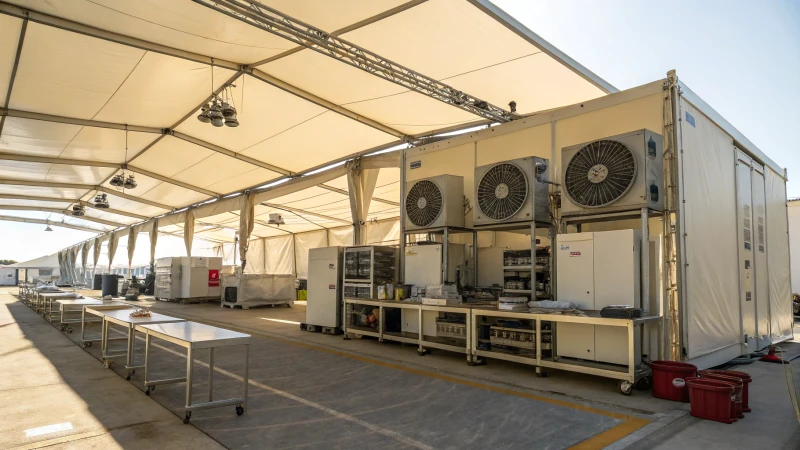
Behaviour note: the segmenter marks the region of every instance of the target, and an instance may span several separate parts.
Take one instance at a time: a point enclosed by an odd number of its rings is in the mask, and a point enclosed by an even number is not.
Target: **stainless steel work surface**
[[[80,295],[72,292],[48,292],[44,293],[39,293],[39,296],[46,299],[63,298],[76,298]]]
[[[97,305],[103,305],[108,303],[101,300],[99,300],[88,298],[84,298],[82,299],[60,299],[56,300],[57,303],[68,306],[76,306]]]
[[[157,313],[151,312],[151,316],[147,317],[131,317],[130,315],[132,311],[131,309],[115,309],[113,310],[100,311],[104,317],[118,321],[135,324],[136,325],[150,324],[172,322],[183,322],[186,320]]]
[[[161,335],[192,344],[193,348],[204,347],[209,347],[233,345],[241,345],[249,343],[250,335],[222,328],[216,327],[194,322],[181,322],[179,323],[169,323],[137,326],[137,330],[147,329],[149,333],[157,336]]]

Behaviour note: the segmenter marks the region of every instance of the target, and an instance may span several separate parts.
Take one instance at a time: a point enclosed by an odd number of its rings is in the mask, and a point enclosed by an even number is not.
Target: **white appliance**
[[[616,211],[634,210],[646,207],[655,210],[662,210],[664,193],[662,142],[662,136],[649,130],[639,130],[634,132],[615,136],[573,146],[562,149],[562,205],[561,212],[563,216],[594,214]]]
[[[167,258],[159,258],[156,262],[156,280],[155,297],[159,300],[180,300],[185,301],[215,299],[220,298],[221,288],[222,257],[169,257]]]
[[[406,246],[404,273],[404,283],[424,287],[443,284],[444,281],[454,283],[456,279],[456,271],[461,267],[461,281],[465,282],[470,279],[466,272],[467,264],[467,252],[466,245],[450,243],[448,247],[448,274],[447,279],[443,280],[443,244],[437,244]],[[419,333],[419,316],[417,311],[401,309],[401,331],[409,333]],[[436,322],[439,312],[426,310],[422,312],[423,328],[423,335],[432,336],[437,336],[437,327]]]
[[[405,229],[410,230],[425,228],[448,227],[464,227],[464,181],[462,176],[441,175],[434,177],[406,182],[405,193],[405,206],[406,210]]]
[[[536,157],[528,157],[477,167],[474,172],[475,188],[473,215],[474,226],[491,225],[506,223],[542,221],[549,221],[549,201],[547,180],[549,176],[547,160]]]
[[[561,234],[557,235],[557,292],[559,301],[569,301],[578,305],[579,309],[600,311],[603,307],[613,305],[630,305],[641,308],[640,259],[641,231],[628,229],[614,231]],[[557,327],[557,349],[560,356],[624,365],[628,365],[628,346],[627,331],[626,327],[599,326],[582,324],[560,323]],[[641,342],[637,333],[634,344],[636,361],[640,360]]]
[[[337,328],[342,326],[341,318],[342,308],[341,309],[343,251],[343,247],[333,246],[335,247],[314,248],[309,250],[308,271],[308,289],[306,313],[306,324],[316,326]]]

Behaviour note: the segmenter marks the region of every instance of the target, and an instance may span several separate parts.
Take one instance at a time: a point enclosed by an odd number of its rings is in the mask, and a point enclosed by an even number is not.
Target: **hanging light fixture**
[[[44,231],[48,232],[52,232],[54,230],[50,227],[49,222],[46,222],[46,227]]]
[[[110,185],[116,187],[122,187],[124,184],[124,175],[122,174],[115,174],[111,179],[109,182]]]
[[[107,194],[103,193],[98,193],[95,198],[94,201],[94,206],[95,208],[104,209],[108,209],[109,207],[108,199],[107,198]]]
[[[85,209],[84,205],[79,204],[75,204],[72,208],[72,215],[75,216],[79,217],[85,215]]]
[[[203,123],[209,123],[215,127],[221,127],[224,125],[230,127],[235,127],[240,126],[237,117],[237,111],[233,102],[231,88],[236,85],[225,86],[222,91],[224,99],[214,92],[214,84],[213,63],[211,69],[211,96],[209,102],[205,105],[201,107],[201,111],[196,118]]]
[[[127,178],[124,176],[126,175],[128,146],[128,128],[126,124],[125,129],[125,156],[124,163],[122,167],[122,172],[114,175],[109,182],[110,185],[116,187],[122,187],[124,192],[124,189],[135,189],[138,185],[135,180],[134,175],[129,172]]]
[[[134,175],[129,173],[127,178],[124,182],[123,186],[127,189],[133,189],[137,187],[138,185],[136,181],[135,180]]]

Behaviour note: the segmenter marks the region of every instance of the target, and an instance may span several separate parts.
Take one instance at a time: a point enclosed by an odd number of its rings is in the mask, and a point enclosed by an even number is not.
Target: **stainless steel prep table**
[[[182,322],[145,325],[137,325],[135,330],[146,333],[145,352],[145,378],[146,394],[150,395],[157,385],[185,382],[186,386],[185,418],[184,423],[188,424],[191,417],[191,413],[195,410],[236,405],[237,416],[243,414],[247,408],[248,379],[249,371],[248,365],[249,355],[250,335],[194,322]],[[244,346],[245,350],[242,397],[223,400],[213,400],[214,351],[218,348],[231,347],[234,346]],[[187,349],[186,377],[158,380],[149,380],[149,369],[151,337],[162,339]],[[192,381],[194,352],[201,349],[209,349],[209,364],[208,397],[207,402],[192,404]]]
[[[131,317],[130,314],[135,310],[131,309],[116,309],[102,311],[103,322],[101,351],[104,362],[104,367],[109,368],[112,364],[114,359],[127,355],[125,370],[129,370],[126,379],[129,380],[131,376],[135,374],[135,369],[140,368],[145,366],[134,366],[135,332],[136,325],[157,324],[180,322],[185,322],[185,319],[177,318],[157,313],[151,312],[151,315],[146,317]],[[112,323],[127,328],[128,333],[127,340],[127,348],[125,352],[110,353],[108,348],[109,332]]]
[[[123,303],[103,301],[102,304],[84,306],[82,309],[81,320],[81,340],[80,345],[82,348],[91,347],[93,342],[102,342],[102,328],[100,336],[96,339],[86,339],[86,323],[100,322],[102,326],[102,318],[105,314],[106,311],[117,310],[131,310],[135,309],[133,306]],[[87,316],[95,316],[101,318],[98,320],[87,320]],[[116,340],[127,339],[127,337],[122,338],[109,338],[109,340]]]
[[[44,293],[39,293],[38,298],[41,305],[41,311],[45,318],[51,323],[54,321],[52,304],[54,300],[63,299],[73,299],[80,298],[79,294],[72,292],[46,292]]]
[[[59,316],[61,325],[61,331],[63,332],[72,333],[72,329],[69,325],[73,323],[81,323],[83,318],[79,317],[73,318],[71,319],[66,317],[69,313],[76,312],[82,312],[86,306],[98,306],[108,302],[96,299],[86,297],[82,299],[56,299],[56,303],[58,303]]]

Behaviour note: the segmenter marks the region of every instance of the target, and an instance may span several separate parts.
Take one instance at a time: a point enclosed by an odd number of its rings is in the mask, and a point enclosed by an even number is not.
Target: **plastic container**
[[[734,395],[735,387],[730,383],[723,381],[707,378],[687,377],[685,380],[690,396],[690,414],[695,417],[731,424],[736,421],[735,415],[732,411],[735,397]]]
[[[734,385],[735,389],[734,396],[735,396],[733,413],[735,418],[744,418],[742,407],[742,399],[743,383],[741,378],[722,375],[703,370],[699,372],[700,378],[708,378],[728,382]]]
[[[696,377],[697,373],[697,369],[694,365],[686,363],[674,361],[653,361],[649,363],[652,370],[653,397],[675,401],[684,402],[690,402],[689,392],[685,382],[686,377]]]
[[[706,370],[703,372],[715,373],[726,376],[737,377],[741,379],[743,383],[742,402],[742,412],[750,412],[752,411],[749,405],[749,385],[752,381],[752,378],[750,374],[744,372],[727,370]]]
[[[93,280],[92,290],[101,290],[102,286],[102,274],[95,274]]]
[[[102,287],[101,296],[104,297],[107,295],[111,295],[113,297],[117,297],[119,290],[119,281],[120,275],[116,274],[102,274]]]

